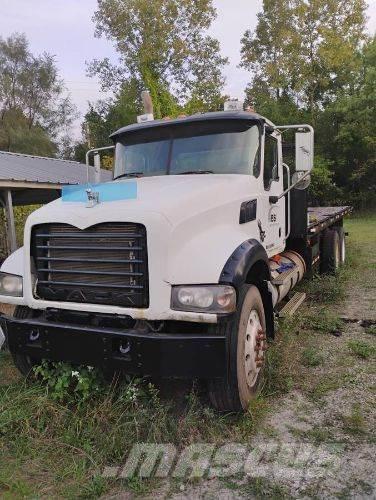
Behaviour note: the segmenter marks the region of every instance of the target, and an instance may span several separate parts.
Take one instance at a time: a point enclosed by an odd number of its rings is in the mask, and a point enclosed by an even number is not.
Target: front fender
[[[238,246],[227,261],[222,271],[219,279],[219,283],[226,283],[238,288],[245,283],[249,272],[254,264],[261,261],[265,264],[266,275],[264,279],[270,280],[269,260],[266,252],[263,246],[255,239],[249,239]]]
[[[227,261],[222,271],[219,279],[219,283],[232,285],[239,291],[242,286],[246,283],[255,283],[259,290],[263,301],[266,320],[267,337],[270,339],[274,338],[275,333],[274,326],[274,317],[272,297],[267,284],[271,279],[268,257],[264,248],[257,239],[249,239],[236,248],[236,249]]]

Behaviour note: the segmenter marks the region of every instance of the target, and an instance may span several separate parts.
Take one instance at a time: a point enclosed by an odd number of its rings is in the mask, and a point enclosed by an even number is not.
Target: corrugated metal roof
[[[87,182],[87,174],[86,165],[75,161],[64,160],[27,155],[0,151],[0,186],[2,181],[18,181],[34,183],[69,184],[80,184]],[[101,169],[101,181],[105,182],[112,179],[112,172]],[[94,181],[94,168],[90,166],[90,180]]]

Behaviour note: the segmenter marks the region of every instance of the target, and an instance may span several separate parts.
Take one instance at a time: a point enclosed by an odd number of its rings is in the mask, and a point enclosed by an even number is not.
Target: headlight
[[[23,279],[21,276],[0,272],[0,295],[13,296],[18,297],[22,297],[23,293]]]
[[[178,310],[194,312],[223,313],[230,313],[235,311],[236,307],[236,292],[233,287],[225,285],[219,285],[205,286],[202,285],[198,286],[173,286],[172,291],[171,308],[174,310]]]

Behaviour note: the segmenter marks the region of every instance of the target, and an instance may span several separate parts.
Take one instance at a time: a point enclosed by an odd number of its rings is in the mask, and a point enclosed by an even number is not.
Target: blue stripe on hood
[[[129,182],[124,182],[93,184],[69,186],[64,186],[62,189],[62,202],[87,202],[88,200],[86,190],[90,188],[94,192],[99,192],[99,202],[106,202],[130,199],[137,199],[137,182],[133,181],[127,181]]]

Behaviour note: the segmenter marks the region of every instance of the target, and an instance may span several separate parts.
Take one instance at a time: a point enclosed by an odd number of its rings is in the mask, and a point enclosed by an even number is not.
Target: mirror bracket
[[[272,204],[276,204],[278,202],[279,198],[278,196],[269,196],[269,203]]]

